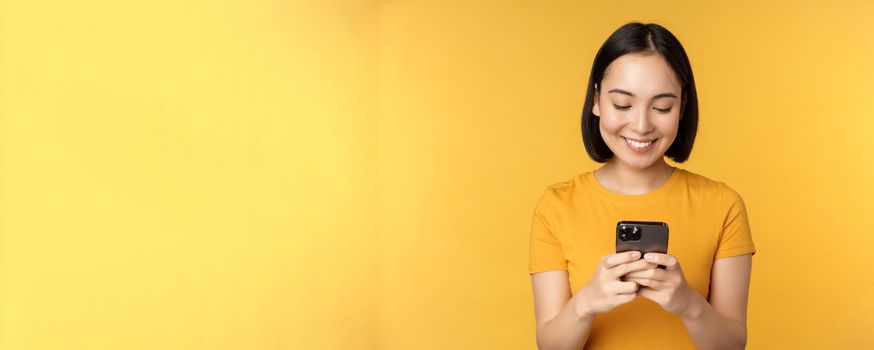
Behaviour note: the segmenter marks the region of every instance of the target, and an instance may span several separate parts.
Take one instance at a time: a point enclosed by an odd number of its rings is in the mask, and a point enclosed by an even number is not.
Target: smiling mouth
[[[628,144],[636,148],[645,148],[649,146],[658,139],[653,139],[645,141],[644,140],[640,140],[630,139],[623,136],[621,136]]]

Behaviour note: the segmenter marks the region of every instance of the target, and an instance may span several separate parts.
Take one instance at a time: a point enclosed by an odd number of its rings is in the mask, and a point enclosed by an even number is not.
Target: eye
[[[621,106],[614,104],[613,103],[614,108],[616,108],[618,110],[627,110],[632,106]]]
[[[661,113],[667,113],[671,111],[672,109],[672,107],[669,107],[665,109],[662,109],[654,107],[655,110]]]

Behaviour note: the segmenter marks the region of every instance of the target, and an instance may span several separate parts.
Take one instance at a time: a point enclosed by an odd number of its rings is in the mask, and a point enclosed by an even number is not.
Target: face
[[[644,169],[663,161],[664,154],[676,138],[680,118],[681,96],[681,84],[667,63],[661,55],[653,53],[647,54],[635,53],[621,56],[612,62],[607,68],[601,83],[594,96],[593,114],[600,117],[599,127],[602,138],[615,155],[611,161],[620,161],[633,168]]]

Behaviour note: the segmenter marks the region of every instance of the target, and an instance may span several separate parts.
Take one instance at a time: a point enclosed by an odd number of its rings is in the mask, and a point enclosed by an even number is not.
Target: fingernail
[[[632,253],[632,257],[635,259],[639,258],[640,256],[640,252],[636,251]]]
[[[652,255],[648,255],[648,254],[644,256],[644,259],[648,261],[652,261],[654,259]]]

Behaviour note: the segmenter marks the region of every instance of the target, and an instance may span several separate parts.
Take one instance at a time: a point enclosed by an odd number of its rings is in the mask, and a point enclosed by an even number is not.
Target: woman
[[[666,29],[655,24],[628,23],[613,33],[598,51],[593,64],[582,116],[582,133],[587,154],[604,165],[594,171],[581,173],[569,180],[548,186],[536,205],[532,223],[529,270],[533,287],[539,349],[699,349],[724,348],[743,349],[746,343],[746,313],[752,256],[755,252],[743,199],[725,184],[665,163],[665,155],[680,164],[688,159],[696,135],[698,114],[696,90],[690,64],[681,43]],[[628,252],[615,254],[615,229],[617,221],[666,221],[670,229],[669,254]]]

